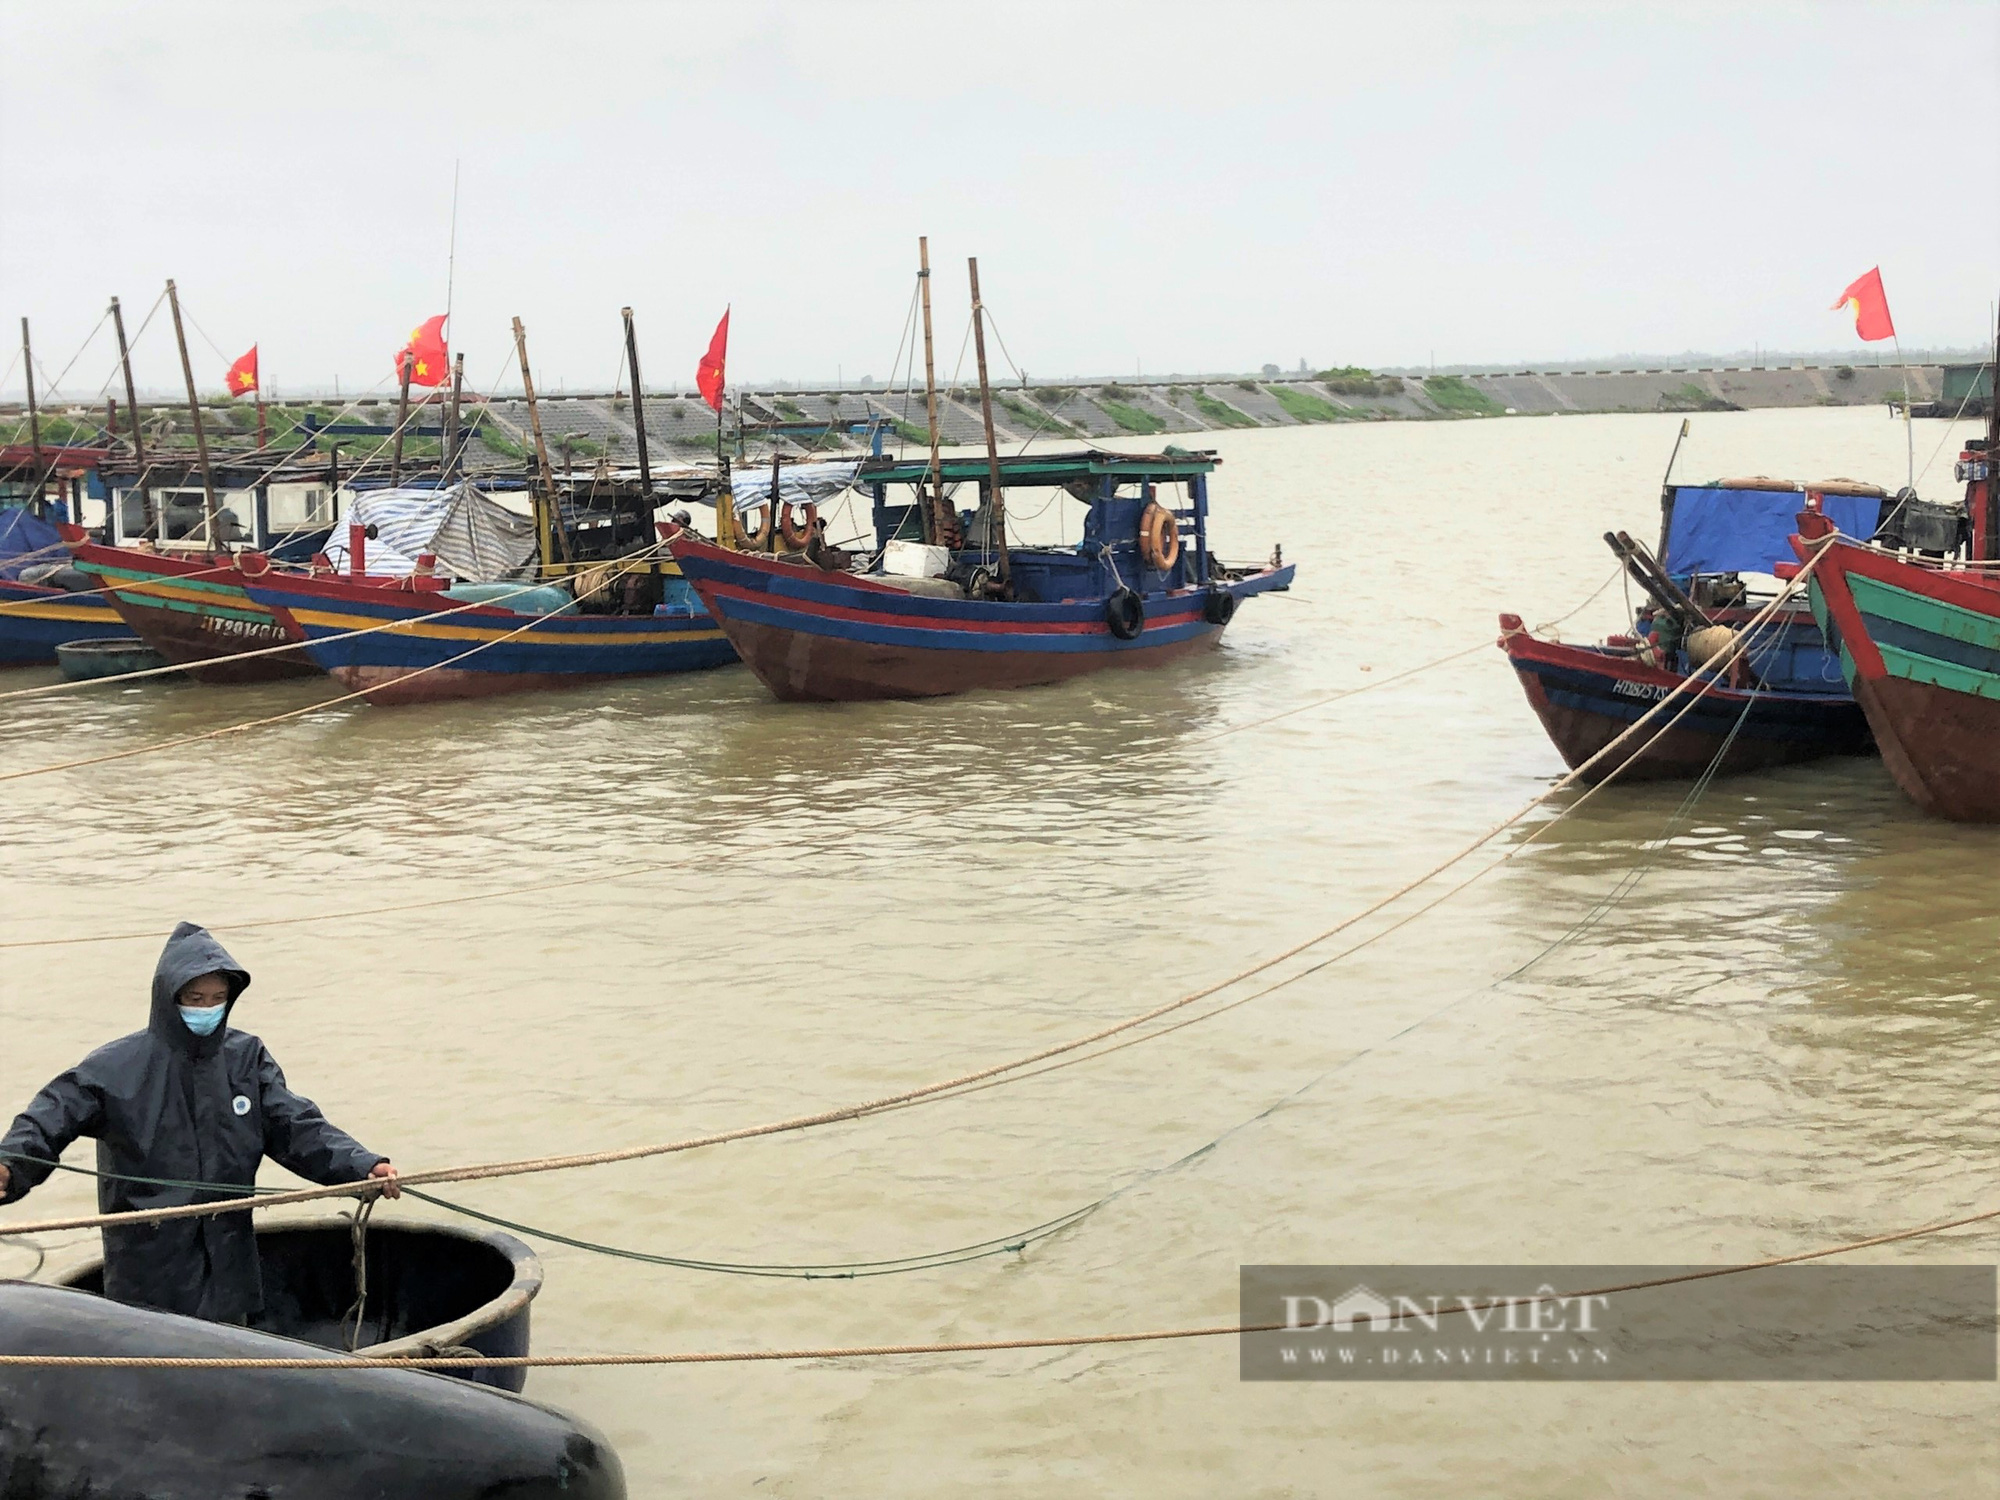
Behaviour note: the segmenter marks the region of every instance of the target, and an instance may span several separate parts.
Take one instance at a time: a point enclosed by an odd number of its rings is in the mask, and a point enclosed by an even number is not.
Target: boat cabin
[[[999,461],[1001,510],[1008,534],[1019,535],[1024,517],[1055,533],[1055,543],[1007,545],[1004,576],[1014,598],[1027,603],[1108,598],[1123,587],[1144,596],[1207,585],[1213,569],[1207,541],[1208,477],[1221,461],[1215,453],[1170,449],[1159,455],[1135,455],[1095,450],[1002,457]],[[984,455],[941,458],[934,496],[928,457],[862,461],[853,482],[871,495],[878,572],[892,576],[935,577],[964,587],[982,571],[999,577],[1001,544],[995,524],[990,462]],[[1072,522],[1064,507],[1082,506],[1082,516]]]

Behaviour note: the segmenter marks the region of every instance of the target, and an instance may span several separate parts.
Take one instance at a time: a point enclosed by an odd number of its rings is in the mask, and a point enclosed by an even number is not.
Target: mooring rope
[[[385,687],[394,686],[456,664],[490,648],[543,625],[558,616],[533,616],[520,626],[445,659],[406,671],[390,683],[381,683],[272,715],[85,758],[0,774],[1,783],[59,771],[85,768],[269,726],[367,697]],[[650,548],[647,553],[635,554],[624,566],[605,575],[606,583],[631,571],[649,559]]]
[[[68,680],[0,693],[0,701],[82,690],[108,684],[118,684],[303,650],[306,641],[287,641],[279,645],[251,649],[186,663],[177,663],[96,678]],[[550,585],[538,579],[481,601],[455,601],[448,607],[419,616],[390,620],[374,625],[315,637],[315,643],[330,643],[420,625],[471,610],[491,607]],[[192,574],[113,585],[93,593],[144,592],[158,585],[168,586],[186,579],[213,573],[241,572],[232,564]],[[650,559],[660,548],[655,545],[642,554]],[[382,589],[384,596],[391,597],[403,591]]]
[[[1387,907],[1450,868],[1571,785],[1620,749],[1699,677],[1699,685],[1679,712],[1602,779],[1607,783],[1689,713],[1749,646],[1754,630],[1809,578],[1820,551],[1700,674],[1691,674],[1605,746],[1518,810],[1436,866],[1318,934],[1191,993],[1067,1041],[1041,1048],[1024,1056],[863,1102],[663,1143],[428,1170],[401,1176],[406,1185],[483,1180],[637,1160],[855,1120],[915,1101],[943,1097],[970,1084],[1018,1072],[1141,1027],[1283,963]],[[364,1183],[295,1189],[260,1197],[246,1203],[198,1204],[49,1220],[0,1227],[0,1237],[132,1222],[147,1222],[367,1194],[381,1191]],[[1304,977],[1302,973],[1265,988],[1264,995]],[[1572,809],[1564,808],[1550,822],[1558,821]]]
[[[0,1354],[0,1365],[45,1368],[111,1368],[311,1370],[339,1372],[362,1368],[453,1370],[481,1368],[574,1368],[803,1361],[1118,1345],[1299,1331],[1280,1323],[1237,1323],[1122,1332],[1106,1332],[993,1339],[787,1349],[502,1356],[462,1355],[402,1358],[360,1356],[300,1358]],[[1470,1300],[1437,1313],[1456,1315],[1590,1297],[1604,1297],[1704,1281],[1819,1260],[1884,1245],[1928,1237],[2000,1218],[1999,1208],[1825,1247],[1741,1263],[1575,1290],[1504,1299]]]

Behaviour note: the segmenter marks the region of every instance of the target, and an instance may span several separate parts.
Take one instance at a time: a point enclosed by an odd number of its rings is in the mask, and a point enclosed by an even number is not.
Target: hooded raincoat
[[[251,1188],[265,1155],[300,1176],[324,1185],[361,1180],[382,1160],[328,1122],[312,1102],[289,1089],[278,1065],[259,1038],[227,1025],[250,977],[205,929],[183,921],[169,937],[155,972],[147,1029],[106,1044],[48,1084],[13,1122],[0,1147],[11,1176],[4,1202],[18,1199],[45,1179],[64,1150],[80,1135],[96,1139],[100,1211],[108,1213],[224,1200],[235,1195],[214,1189],[168,1186],[131,1179],[150,1178]],[[242,1321],[262,1309],[262,1294],[251,1212],[245,1211],[103,1228],[106,1295],[114,1300],[222,1321]],[[230,997],[223,1025],[207,1037],[195,1036],[180,1017],[175,997],[188,981],[215,972],[226,977]]]

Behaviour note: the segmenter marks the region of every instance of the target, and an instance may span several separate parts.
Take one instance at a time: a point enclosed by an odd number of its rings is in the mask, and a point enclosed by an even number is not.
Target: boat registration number
[[[1664,685],[1634,682],[1620,679],[1612,683],[1612,691],[1617,694],[1649,700],[1661,700],[1669,695],[1672,690]]]

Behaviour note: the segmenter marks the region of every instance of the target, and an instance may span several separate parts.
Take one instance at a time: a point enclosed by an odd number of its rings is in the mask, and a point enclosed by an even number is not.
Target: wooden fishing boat
[[[2000,525],[1992,476],[1994,454],[2000,451],[2000,420],[1990,416],[1987,438],[1967,442],[1956,469],[1966,488],[1962,505],[1927,507],[1918,519],[1930,522],[1929,535],[1899,538],[1918,545],[1893,551],[1842,534],[1834,519],[1812,509],[1799,516],[1797,547],[1802,560],[1817,558],[1809,580],[1813,608],[1837,650],[1846,679],[1867,717],[1886,765],[1900,787],[1925,812],[1957,821],[2000,822],[2000,575]]]
[[[1759,666],[1784,653],[1832,662],[1803,603],[1795,614],[1760,631],[1750,673],[1737,685],[1714,685],[1671,727],[1655,738],[1644,735],[1591,768],[1583,779],[1593,783],[1620,772],[1626,780],[1694,778],[1714,764],[1717,774],[1748,772],[1838,754],[1865,754],[1871,746],[1868,726],[1861,709],[1846,691],[1770,687]],[[1500,645],[1520,678],[1527,697],[1565,763],[1573,769],[1585,765],[1690,676],[1679,661],[1672,670],[1654,665],[1626,645],[1577,645],[1539,639],[1524,629],[1520,616],[1502,614]],[[1726,623],[1744,624],[1752,612],[1744,611]]]
[[[746,662],[780,700],[824,701],[911,698],[1047,684],[1105,668],[1161,666],[1216,646],[1242,598],[1290,587],[1296,569],[1281,562],[1232,569],[1212,557],[1207,544],[1208,478],[1220,462],[1212,452],[1137,456],[1096,450],[1009,458],[871,459],[858,464],[854,483],[874,497],[878,563],[869,571],[852,571],[840,555],[818,545],[786,555],[723,548],[683,531],[669,539],[675,561]],[[1086,505],[1082,543],[1065,548],[1001,544],[1005,509],[992,497],[1027,487],[1051,490]],[[943,499],[953,485],[978,485],[982,507],[951,526]],[[816,516],[783,520],[796,535],[813,533]],[[890,486],[911,487],[915,501],[889,505]],[[918,539],[947,534],[942,545]]]
[[[0,578],[0,668],[53,664],[58,647],[69,642],[115,634],[122,627],[118,613],[105,596]]]
[[[737,653],[714,621],[685,602],[677,605],[638,589],[623,612],[581,612],[572,601],[563,612],[531,613],[500,603],[456,602],[449,594],[413,593],[357,585],[342,579],[273,573],[247,580],[248,595],[291,630],[311,659],[349,690],[366,691],[369,703],[392,705],[470,698],[577,685],[613,679],[708,669],[734,662]],[[400,621],[404,628],[336,636]],[[651,574],[639,581],[658,584],[674,582]],[[447,610],[443,618],[421,620]]]
[[[267,608],[248,597],[234,552],[147,552],[93,542],[77,527],[63,528],[77,567],[106,585],[111,608],[133,633],[169,662],[184,667],[198,682],[227,684],[251,683],[317,675],[320,669],[303,650],[294,649],[239,661],[241,653],[292,644],[296,640]]]
[[[1869,752],[1869,723],[1843,680],[1839,662],[1803,597],[1767,613],[1759,605],[1776,597],[1777,570],[1791,568],[1789,535],[1807,491],[1795,483],[1762,478],[1662,487],[1662,537],[1657,555],[1622,532],[1605,539],[1649,600],[1629,632],[1592,646],[1536,638],[1514,614],[1502,614],[1499,645],[1516,672],[1531,706],[1568,767],[1583,767],[1683,683],[1717,677],[1698,698],[1684,693],[1670,716],[1688,710],[1660,733],[1643,735],[1590,768],[1584,779],[1670,779],[1753,771],[1835,755]],[[1875,531],[1887,492],[1850,481],[1830,481],[1822,492],[1849,524]],[[1708,664],[1724,660],[1745,630],[1751,633],[1738,659],[1722,669]],[[1761,602],[1748,580],[1767,579],[1771,593]]]
[[[356,1319],[355,1247],[349,1218],[328,1217],[259,1223],[255,1232],[265,1309],[250,1320],[254,1328],[312,1344],[378,1358],[413,1357],[461,1348],[498,1357],[529,1353],[531,1306],[544,1280],[540,1258],[523,1242],[498,1231],[436,1223],[369,1223],[364,1240],[368,1296]],[[518,1392],[526,1379],[522,1368],[469,1368],[460,1377]],[[102,1258],[86,1261],[58,1279],[58,1284],[102,1295]]]

